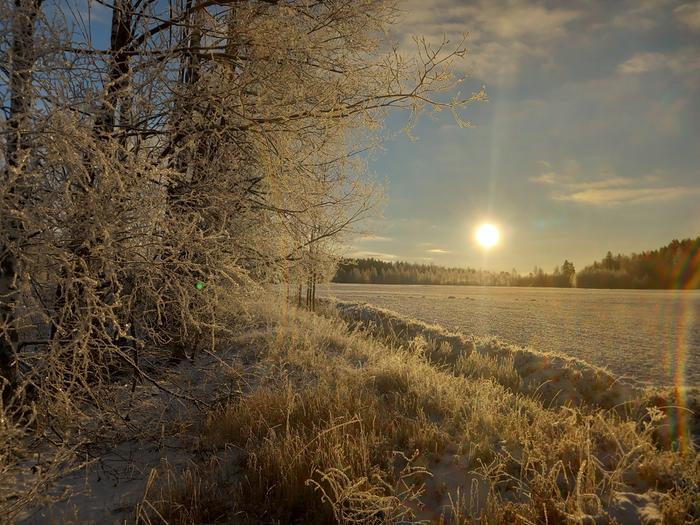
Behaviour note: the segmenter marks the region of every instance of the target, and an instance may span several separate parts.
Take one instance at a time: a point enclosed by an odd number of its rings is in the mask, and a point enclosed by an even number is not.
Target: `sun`
[[[500,234],[498,228],[491,224],[486,223],[479,226],[476,232],[476,239],[479,244],[484,248],[488,249],[494,246],[498,243],[500,238]]]

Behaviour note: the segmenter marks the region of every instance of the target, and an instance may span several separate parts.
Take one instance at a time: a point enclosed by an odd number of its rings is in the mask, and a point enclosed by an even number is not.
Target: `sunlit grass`
[[[695,450],[680,454],[656,438],[664,416],[660,410],[644,412],[641,406],[620,410],[606,409],[610,395],[596,395],[595,388],[616,389],[608,374],[598,369],[587,371],[581,363],[558,362],[553,355],[543,361],[547,374],[564,364],[573,368],[570,379],[595,380],[592,387],[577,385],[578,391],[564,402],[551,390],[534,384],[535,372],[521,372],[521,367],[545,357],[518,352],[495,341],[476,340],[362,307],[345,307],[342,317],[364,322],[349,326],[337,318],[333,305],[325,305],[325,318],[302,311],[265,307],[252,315],[268,320],[265,327],[237,340],[241,351],[257,354],[257,373],[245,395],[213,411],[208,418],[203,438],[215,450],[235,450],[237,475],[225,481],[229,515],[244,523],[394,523],[401,520],[454,523],[547,523],[582,522],[618,518],[625,524],[624,494],[634,494],[636,505],[672,524],[700,518],[700,511],[693,497],[700,485],[700,464]],[[183,501],[182,486],[206,486],[214,475],[221,481],[221,470],[199,473],[209,479],[192,482],[186,472],[184,482],[153,483],[144,501],[154,504],[150,513],[142,510],[141,520],[156,523],[156,513],[169,512],[168,490],[173,490],[173,504]]]

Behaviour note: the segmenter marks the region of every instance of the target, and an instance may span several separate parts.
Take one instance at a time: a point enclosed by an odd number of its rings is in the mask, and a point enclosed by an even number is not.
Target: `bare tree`
[[[313,308],[316,282],[334,262],[339,244],[378,203],[378,188],[366,174],[361,153],[377,146],[382,120],[392,109],[408,110],[412,120],[429,108],[458,110],[482,94],[447,101],[443,95],[457,85],[450,64],[464,56],[464,46],[432,45],[419,40],[417,58],[408,60],[386,45],[382,36],[397,14],[392,3],[366,0],[347,2],[174,0],[170,3],[117,0],[107,5],[112,15],[109,49],[97,49],[89,35],[68,12],[58,13],[40,29],[45,52],[37,62],[29,48],[39,1],[17,0],[17,36],[12,44],[15,68],[8,89],[18,95],[10,117],[2,126],[6,141],[6,172],[20,188],[22,168],[32,162],[32,199],[25,201],[5,191],[0,212],[16,221],[3,223],[3,287],[2,363],[4,376],[12,378],[18,338],[12,304],[33,304],[52,327],[52,336],[40,348],[40,370],[29,366],[34,383],[55,381],[80,393],[115,367],[135,367],[136,347],[162,358],[163,347],[188,352],[202,342],[210,343],[219,323],[216,312],[219,295],[270,281],[307,281]],[[23,261],[27,281],[19,287],[17,261]],[[33,118],[27,116],[33,92],[41,93],[41,104],[32,105]],[[34,139],[22,144],[18,129],[26,129]],[[19,224],[31,242],[17,243]]]

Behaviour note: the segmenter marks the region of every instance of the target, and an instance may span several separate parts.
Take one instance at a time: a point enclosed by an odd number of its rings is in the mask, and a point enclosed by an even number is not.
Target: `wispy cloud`
[[[692,73],[700,71],[700,55],[697,48],[683,48],[672,53],[644,52],[635,54],[625,61],[618,65],[618,71],[623,74],[633,75],[637,75],[666,70],[679,75]]]
[[[510,83],[518,76],[524,61],[534,57],[541,62],[549,61],[550,50],[548,44],[554,40],[567,35],[569,23],[581,16],[582,12],[566,7],[555,7],[523,1],[485,0],[469,3],[459,0],[409,0],[401,4],[404,15],[400,29],[403,38],[399,45],[403,53],[412,54],[415,49],[409,35],[423,35],[429,43],[438,43],[445,37],[452,42],[460,41],[464,33],[468,33],[470,52],[466,61],[457,66],[463,71],[487,83]]]
[[[618,4],[621,8],[621,12],[612,17],[609,22],[600,25],[603,27],[609,25],[617,28],[639,30],[648,30],[657,26],[660,18],[659,13],[662,10],[667,10],[670,0],[630,0]],[[604,7],[606,11],[610,8],[606,3]]]
[[[439,254],[447,254],[452,253],[448,250],[438,248],[435,248],[427,250],[428,253]]]
[[[560,195],[556,196],[555,199],[564,201],[568,201],[599,205],[604,204],[614,205],[615,204],[629,204],[672,200],[684,196],[700,194],[700,188],[696,188],[680,186],[672,187],[602,188],[592,188]]]
[[[562,181],[562,175],[555,172],[547,172],[541,174],[537,176],[530,177],[529,181],[543,184],[547,184],[551,185],[563,182]]]
[[[549,186],[553,189],[551,195],[554,200],[565,201],[597,205],[611,205],[630,204],[671,200],[686,196],[700,194],[700,187],[677,185],[663,185],[663,179],[658,173],[635,178],[616,176],[609,172],[603,173],[597,178],[582,179],[575,173],[570,172],[560,173],[550,171],[529,179],[533,182]]]
[[[357,251],[347,254],[351,257],[360,258],[372,258],[386,260],[393,260],[397,259],[397,256],[393,254],[369,251]]]
[[[624,74],[642,74],[658,70],[664,67],[667,62],[667,58],[663,53],[650,52],[646,53],[640,53],[636,54],[618,66],[618,71]]]
[[[393,240],[393,238],[385,236],[383,236],[372,234],[366,234],[368,235],[363,235],[357,238],[357,241],[380,241],[384,242]]]
[[[474,36],[480,37],[485,33],[503,39],[517,39],[527,37],[533,37],[546,40],[565,35],[567,24],[580,16],[581,12],[570,8],[545,6],[523,1],[493,0],[483,0],[466,4],[463,0],[435,0],[428,2],[421,0],[409,0],[402,4],[404,15],[404,24],[427,27],[438,26],[445,32],[453,31],[458,32],[464,31],[464,21],[470,21]]]
[[[692,3],[686,3],[675,8],[673,12],[676,17],[679,21],[695,31],[700,31],[700,2],[694,2]]]

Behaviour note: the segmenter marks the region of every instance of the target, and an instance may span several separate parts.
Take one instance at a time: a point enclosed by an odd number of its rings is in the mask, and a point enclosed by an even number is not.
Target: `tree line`
[[[626,288],[649,289],[700,289],[700,237],[693,239],[674,240],[667,245],[658,249],[625,255],[619,254],[615,256],[608,250],[606,256],[581,270],[576,276],[577,286],[584,288]]]
[[[514,269],[510,272],[492,272],[470,268],[449,268],[435,265],[404,262],[388,262],[371,258],[345,259],[340,262],[332,282],[345,283],[391,284],[460,285],[530,286],[545,287],[618,288],[655,289],[700,289],[700,237],[693,239],[675,240],[661,248],[636,254],[613,256],[610,251],[601,259],[577,272],[572,262],[566,260],[549,273],[537,266],[526,275],[521,275]]]
[[[468,268],[449,268],[428,264],[420,264],[400,261],[396,262],[388,262],[372,258],[360,258],[358,259],[343,259],[339,264],[332,281],[340,283],[391,284],[423,284],[446,285],[497,285],[504,286],[510,284],[512,277],[510,272],[493,272]]]
[[[361,258],[357,259],[345,259],[340,262],[332,282],[345,283],[388,284],[460,285],[511,286],[571,286],[575,272],[573,264],[565,260],[561,267],[556,267],[550,275],[541,268],[537,267],[530,274],[523,276],[514,269],[510,272],[504,271],[496,272],[471,268],[451,268],[428,264],[423,264],[400,261],[388,262],[372,258]]]

